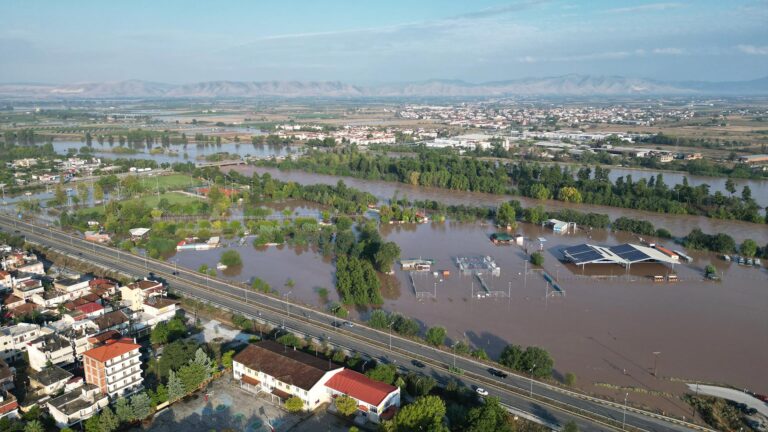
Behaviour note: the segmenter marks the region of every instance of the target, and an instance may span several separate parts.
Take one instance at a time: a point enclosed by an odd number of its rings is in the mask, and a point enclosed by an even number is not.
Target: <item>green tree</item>
[[[374,380],[386,383],[391,385],[394,381],[396,374],[396,367],[392,364],[378,364],[376,367],[366,372],[365,375]]]
[[[742,255],[749,257],[753,257],[756,255],[758,248],[757,243],[751,239],[747,239],[742,242],[739,249]]]
[[[168,383],[168,400],[172,403],[177,401],[184,397],[186,393],[183,382],[181,380],[174,371],[171,371],[169,376]]]
[[[735,194],[736,190],[735,182],[730,178],[728,178],[725,183],[725,188],[727,192],[731,195]]]
[[[578,189],[574,187],[564,187],[559,190],[558,195],[558,199],[565,202],[580,203],[582,202],[582,196]]]
[[[45,432],[45,430],[42,424],[39,420],[32,420],[27,423],[24,427],[24,432]]]
[[[472,408],[467,415],[467,422],[468,426],[465,430],[469,432],[511,432],[506,409],[501,406],[497,397],[487,397],[481,406]]]
[[[153,345],[164,345],[169,341],[169,337],[170,333],[166,322],[160,322],[151,331],[150,336],[150,340]]]
[[[150,415],[151,411],[150,400],[145,392],[141,392],[132,396],[131,401],[131,406],[136,420],[142,420],[146,418]]]
[[[412,372],[406,376],[405,382],[408,393],[415,397],[427,395],[437,384],[435,380],[428,376]]]
[[[101,411],[99,418],[99,422],[102,432],[112,432],[116,430],[119,426],[120,421],[109,406],[107,406]]]
[[[100,415],[97,413],[86,420],[84,425],[85,427],[85,432],[107,432],[103,428],[100,421]]]
[[[503,202],[498,208],[496,212],[496,223],[501,226],[510,226],[514,227],[516,223],[516,217],[515,208],[508,202]]]
[[[242,259],[238,251],[233,249],[230,249],[223,252],[220,257],[220,262],[228,267],[242,265]]]
[[[502,351],[499,358],[499,363],[510,368],[514,370],[520,370],[522,366],[522,362],[523,352],[522,347],[518,345],[510,344],[505,347]]]
[[[576,376],[573,372],[569,372],[565,374],[564,381],[567,386],[571,387],[575,385],[577,380]]]
[[[382,244],[374,255],[374,260],[377,270],[385,273],[390,271],[395,260],[397,260],[400,256],[401,251],[399,246],[394,242],[387,242]]]
[[[229,350],[224,353],[222,357],[222,366],[225,368],[231,368],[233,364],[233,357],[235,353],[235,351],[233,350]]]
[[[552,373],[554,362],[549,353],[544,349],[537,347],[527,347],[522,355],[521,362],[522,371],[531,371],[534,376],[538,378],[543,378],[550,377]]]
[[[181,367],[187,363],[189,358],[193,358],[195,352],[198,348],[197,342],[189,341],[177,340],[166,345],[163,351],[163,354],[158,361],[158,376],[162,377],[166,377],[171,370],[177,371]]]
[[[446,413],[446,407],[444,402],[437,396],[430,395],[416,399],[413,403],[403,406],[393,419],[393,420],[384,426],[385,430],[395,432],[427,431],[432,432],[446,432],[449,430],[442,423],[444,417]]]
[[[104,190],[102,186],[98,183],[93,184],[93,198],[95,202],[103,201],[104,197]]]
[[[269,284],[260,278],[256,277],[257,278],[254,278],[252,283],[251,286],[253,290],[268,293],[272,290]]]
[[[444,327],[435,326],[437,327],[432,327],[427,330],[425,337],[426,341],[431,344],[435,346],[439,346],[443,344],[445,340],[447,332]]]
[[[115,405],[115,413],[118,418],[120,422],[129,423],[134,421],[135,415],[132,407],[129,403],[128,399],[120,397],[117,401]]]
[[[385,329],[390,325],[391,321],[389,315],[384,311],[380,309],[375,309],[371,314],[368,321],[369,326],[373,328],[381,329]]]
[[[563,432],[579,432],[579,428],[577,424],[572,420],[565,424],[563,428]]]
[[[339,413],[345,416],[349,416],[355,413],[358,409],[358,405],[356,401],[352,398],[346,395],[342,395],[335,398],[334,403]]]
[[[295,396],[291,396],[293,397],[288,398],[285,403],[285,407],[288,411],[292,413],[296,413],[302,411],[304,406],[303,402],[300,397]]]
[[[537,251],[538,252],[533,252],[530,256],[530,260],[531,264],[535,266],[539,266],[543,265],[544,261],[544,257],[541,253]]]

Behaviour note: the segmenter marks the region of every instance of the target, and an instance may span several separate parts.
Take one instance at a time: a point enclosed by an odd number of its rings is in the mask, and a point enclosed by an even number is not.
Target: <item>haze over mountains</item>
[[[473,84],[461,81],[434,80],[418,82],[362,86],[333,81],[255,81],[251,82],[235,81],[212,81],[178,85],[135,80],[125,81],[60,85],[38,84],[0,84],[0,98],[27,99],[167,98],[196,98],[323,97],[346,98],[385,97],[472,97],[495,96],[599,96],[686,95],[768,95],[768,77],[749,81],[715,82],[690,81],[686,82],[672,82],[614,76],[604,77],[581,75],[565,75],[556,77],[523,79]]]

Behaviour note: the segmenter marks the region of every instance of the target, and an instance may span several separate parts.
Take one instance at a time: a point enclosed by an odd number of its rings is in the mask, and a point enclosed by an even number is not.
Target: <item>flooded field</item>
[[[298,152],[300,148],[295,146],[273,145],[256,145],[246,142],[237,144],[233,143],[225,143],[219,146],[214,145],[200,146],[194,144],[182,145],[172,145],[167,149],[176,153],[152,154],[143,149],[134,154],[124,154],[114,153],[109,150],[118,146],[110,147],[108,143],[92,142],[93,155],[100,158],[117,159],[149,159],[154,160],[158,163],[173,163],[191,161],[195,161],[217,153],[225,152],[243,157],[249,156],[260,158],[283,157]],[[86,144],[79,141],[53,141],[55,152],[64,154],[70,149],[78,150]]]
[[[251,175],[254,171],[260,173],[269,172],[274,178],[286,181],[294,181],[301,184],[336,184],[338,180],[343,180],[348,186],[369,192],[383,200],[390,199],[395,195],[413,200],[433,200],[450,205],[491,206],[496,207],[501,203],[515,198],[525,206],[543,205],[547,210],[570,209],[607,214],[611,219],[623,216],[652,222],[657,228],[662,227],[668,229],[673,235],[681,237],[686,235],[695,227],[699,227],[706,233],[725,233],[731,236],[739,243],[748,237],[760,244],[768,243],[768,228],[763,225],[731,220],[721,220],[697,216],[670,215],[636,210],[594,205],[572,204],[559,201],[539,201],[521,196],[498,195],[475,192],[466,192],[416,186],[406,184],[318,174],[296,171],[282,171],[277,169],[251,166],[241,166],[232,168],[246,175]]]
[[[759,371],[768,361],[768,274],[766,270],[729,264],[709,254],[691,254],[695,262],[671,268],[660,264],[636,264],[629,275],[618,265],[595,265],[584,271],[559,262],[561,247],[586,242],[607,245],[637,241],[631,236],[598,231],[563,236],[525,223],[520,229],[530,241],[529,251],[539,249],[543,239],[544,269],[565,292],[562,296],[548,284],[540,270],[525,269],[523,248],[516,246],[495,246],[488,239],[494,227],[477,224],[387,225],[383,231],[385,237],[398,243],[405,258],[435,259],[434,269],[451,271],[448,277],[436,277],[427,272],[413,276],[422,298],[418,298],[407,272],[397,269],[395,274],[401,285],[401,297],[386,302],[384,308],[414,317],[427,326],[445,326],[452,341],[464,340],[496,357],[507,343],[542,346],[553,354],[558,376],[570,371],[577,375],[581,387],[590,392],[617,397],[622,392],[608,386],[637,387],[669,396],[685,390],[680,380],[724,383],[761,392],[768,392],[768,375]],[[477,293],[485,293],[477,277],[458,275],[455,256],[491,256],[501,270],[500,275],[483,277],[487,286],[499,296],[478,298]],[[724,276],[721,283],[703,281],[703,267],[711,261]],[[676,273],[681,281],[676,283],[653,283],[649,275]],[[661,404],[669,412],[681,412],[682,402],[672,399]],[[650,402],[651,394],[630,394],[634,400]],[[659,378],[652,376],[655,361]],[[589,277],[590,273],[605,276],[601,278]]]

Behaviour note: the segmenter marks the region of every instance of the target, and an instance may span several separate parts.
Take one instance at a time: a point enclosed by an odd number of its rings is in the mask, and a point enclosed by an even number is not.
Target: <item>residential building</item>
[[[13,394],[4,390],[0,390],[0,418],[8,418],[12,419],[19,418],[18,409],[19,406],[17,400]]]
[[[346,395],[358,401],[358,412],[365,416],[371,422],[378,423],[382,420],[391,419],[400,405],[400,388],[374,380],[353,370],[345,369],[330,378],[325,386],[333,399],[341,395]]]
[[[109,404],[109,398],[101,392],[99,386],[88,384],[81,388],[73,390],[49,401],[47,405],[49,412],[56,422],[57,426],[62,429],[83,421],[93,416]]]
[[[41,330],[39,325],[24,323],[20,323],[13,326],[3,327],[0,331],[0,355],[5,362],[12,363],[21,358],[23,354],[27,349],[27,342],[37,338],[47,330]]]
[[[32,278],[30,274],[13,280],[13,294],[25,300],[30,299],[35,295],[39,295],[44,292],[44,288],[40,280]]]
[[[247,390],[255,392],[263,391],[272,394],[274,398],[284,401],[292,396],[299,397],[304,403],[304,407],[309,410],[315,410],[320,404],[330,402],[331,398],[325,387],[325,383],[344,368],[337,365],[302,352],[293,350],[273,341],[266,340],[248,346],[233,358],[233,369],[234,379],[240,382],[240,386]]]
[[[118,310],[107,313],[92,320],[94,324],[98,327],[98,330],[102,332],[110,330],[115,330],[122,333],[126,333],[131,324],[130,317],[122,310]]]
[[[107,243],[111,241],[111,238],[109,234],[95,231],[84,231],[84,240],[88,241],[100,243]]]
[[[6,362],[0,359],[0,389],[7,390],[14,388],[14,382],[15,368],[10,367]]]
[[[68,338],[56,333],[53,333],[41,336],[29,342],[27,350],[29,359],[30,366],[35,370],[40,371],[49,364],[58,365],[66,365],[75,361],[74,349],[71,342]]]
[[[134,311],[138,311],[143,310],[143,305],[145,301],[152,297],[161,296],[165,293],[165,291],[162,283],[157,281],[144,279],[120,288],[122,299],[124,304]]]
[[[177,307],[178,302],[164,297],[155,296],[147,299],[143,304],[143,310],[139,315],[139,321],[146,326],[153,328],[159,323],[171,320],[176,314],[178,310]]]
[[[73,374],[58,366],[53,365],[46,367],[39,371],[33,372],[29,376],[30,385],[32,392],[43,395],[51,396],[65,389],[67,382],[73,378]]]
[[[131,394],[141,389],[143,380],[141,373],[140,346],[128,339],[113,341],[87,351],[83,353],[83,358],[86,382],[98,386],[104,394],[114,398]]]

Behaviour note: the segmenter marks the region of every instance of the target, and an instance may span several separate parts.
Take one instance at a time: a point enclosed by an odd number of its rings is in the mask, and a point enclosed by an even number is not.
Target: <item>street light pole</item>
[[[622,430],[626,429],[625,428],[626,418],[626,409],[627,407],[628,391],[625,395],[623,411]]]
[[[529,372],[530,374],[530,397],[532,397],[533,393],[533,370],[535,369],[536,365],[537,364],[533,364]]]
[[[389,347],[390,353],[392,350],[392,326],[393,326],[395,322],[394,320],[388,325],[389,333]]]
[[[290,307],[289,298],[290,294],[292,294],[292,291],[289,291],[289,292],[285,294],[286,304],[287,315],[290,320],[290,310],[289,305]]]

